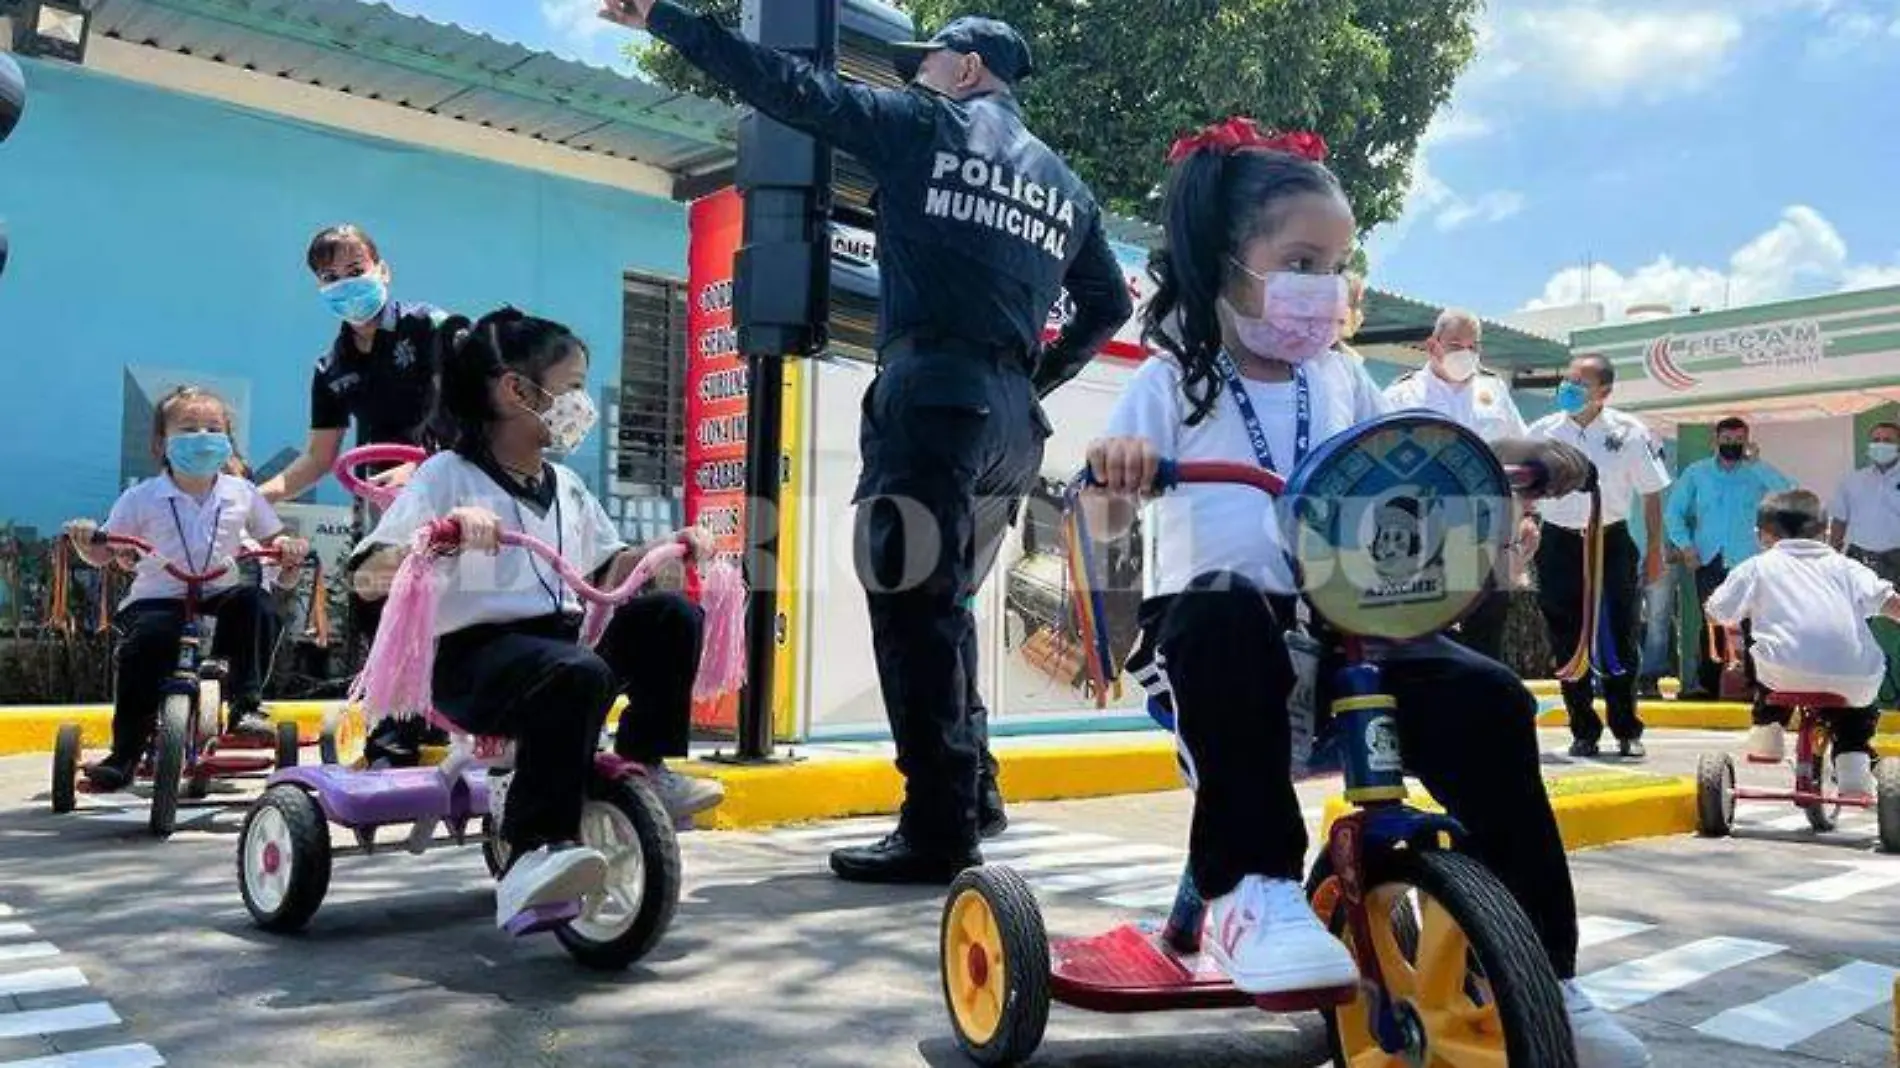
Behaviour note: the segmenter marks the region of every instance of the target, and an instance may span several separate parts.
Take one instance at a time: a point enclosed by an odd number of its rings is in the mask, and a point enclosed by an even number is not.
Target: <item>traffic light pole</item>
[[[748,367],[747,482],[747,574],[751,590],[747,613],[748,680],[739,704],[735,761],[743,763],[772,761],[776,729],[773,715],[778,619],[778,530],[782,476],[783,360],[823,350],[829,313],[831,151],[829,146],[751,111],[740,118],[736,183],[744,199],[744,239],[735,261],[734,306],[739,345]],[[820,67],[836,67],[838,0],[746,0],[742,15],[745,34],[758,43],[799,54]]]

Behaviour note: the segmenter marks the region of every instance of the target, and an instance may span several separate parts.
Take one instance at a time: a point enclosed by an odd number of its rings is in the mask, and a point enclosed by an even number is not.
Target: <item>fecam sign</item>
[[[1819,320],[1809,318],[1779,321],[1691,334],[1665,335],[1650,343],[1645,353],[1644,364],[1650,377],[1669,390],[1680,392],[1693,388],[1701,381],[1691,370],[1699,367],[1708,372],[1733,368],[1763,368],[1775,371],[1815,368],[1825,358],[1826,342]]]

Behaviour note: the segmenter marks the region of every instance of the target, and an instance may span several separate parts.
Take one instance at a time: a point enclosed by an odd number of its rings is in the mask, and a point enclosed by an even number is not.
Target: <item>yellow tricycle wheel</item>
[[[324,764],[359,767],[364,755],[366,736],[361,710],[346,704],[337,704],[324,709],[319,738],[320,761]]]
[[[1559,984],[1538,938],[1516,902],[1487,869],[1457,853],[1403,850],[1380,857],[1366,901],[1369,946],[1362,946],[1351,930],[1336,879],[1319,881],[1314,905],[1352,950],[1364,978],[1357,999],[1327,1016],[1334,1063],[1339,1068],[1509,1068],[1513,1066],[1576,1068],[1575,1053]],[[1384,1043],[1376,1032],[1382,1000],[1391,1006],[1391,1029]],[[1376,960],[1382,988],[1371,987],[1372,961]]]
[[[1016,1064],[1032,1055],[1042,1040],[1050,1003],[1050,959],[1046,935],[1032,891],[1020,876],[1005,867],[984,867],[963,872],[951,887],[943,911],[940,944],[944,996],[959,1046],[980,1065]]]

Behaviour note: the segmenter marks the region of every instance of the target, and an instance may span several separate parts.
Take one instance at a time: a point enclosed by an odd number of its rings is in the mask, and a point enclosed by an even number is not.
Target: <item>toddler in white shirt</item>
[[[1879,716],[1873,705],[1886,675],[1885,657],[1866,620],[1875,614],[1900,619],[1900,600],[1892,585],[1822,541],[1826,520],[1818,497],[1807,490],[1793,490],[1768,495],[1758,508],[1757,531],[1766,551],[1735,568],[1705,603],[1707,618],[1731,629],[1731,649],[1742,648],[1734,633],[1745,619],[1750,622],[1758,694],[1748,752],[1751,759],[1771,762],[1781,760],[1792,709],[1767,703],[1772,693],[1835,694],[1844,699],[1847,707],[1828,711],[1840,793],[1865,796],[1872,792],[1873,737]]]

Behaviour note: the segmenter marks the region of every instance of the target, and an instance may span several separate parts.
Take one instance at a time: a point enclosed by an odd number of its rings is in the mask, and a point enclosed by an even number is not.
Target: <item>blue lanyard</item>
[[[1242,417],[1257,460],[1262,468],[1284,475],[1292,472],[1276,470],[1264,427],[1253,405],[1242,378],[1230,356],[1223,351],[1216,354],[1215,367],[1223,377],[1226,389],[1233,397]],[[1294,467],[1303,462],[1309,452],[1311,425],[1311,409],[1310,390],[1306,367],[1295,369],[1295,402],[1296,414]]]

